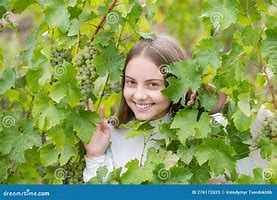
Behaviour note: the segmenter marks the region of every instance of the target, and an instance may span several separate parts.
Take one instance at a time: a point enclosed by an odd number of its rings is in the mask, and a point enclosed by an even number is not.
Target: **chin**
[[[135,114],[136,119],[139,120],[149,120],[153,117],[151,116],[147,116],[143,115],[145,116],[141,115],[137,115]]]

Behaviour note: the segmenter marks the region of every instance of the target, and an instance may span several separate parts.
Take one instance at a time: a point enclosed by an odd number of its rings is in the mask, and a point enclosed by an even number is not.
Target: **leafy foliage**
[[[277,154],[276,131],[276,120],[265,124],[258,140],[251,144],[251,126],[262,103],[272,112],[276,112],[276,101],[270,100],[275,93],[277,53],[276,1],[226,1],[220,0],[200,1],[147,1],[144,5],[135,0],[122,1],[40,0],[15,0],[0,2],[0,16],[5,25],[16,33],[21,33],[17,23],[18,17],[35,12],[38,20],[26,40],[23,48],[18,50],[16,60],[4,44],[0,50],[0,183],[34,183],[65,184],[82,183],[82,171],[84,167],[84,150],[83,143],[87,143],[92,136],[100,119],[96,112],[103,101],[109,109],[106,113],[113,115],[120,99],[120,84],[125,55],[133,44],[141,38],[154,39],[153,27],[166,30],[177,37],[186,48],[191,58],[185,61],[177,62],[169,66],[170,75],[167,79],[168,86],[161,92],[174,103],[180,103],[182,107],[169,121],[159,121],[155,126],[151,123],[134,121],[123,126],[130,129],[129,138],[143,135],[151,140],[157,129],[164,140],[157,141],[161,148],[149,148],[143,164],[137,159],[130,160],[125,166],[125,171],[121,168],[114,170],[111,174],[104,166],[98,169],[97,176],[91,179],[89,183],[103,183],[103,179],[112,184],[188,184],[205,184],[216,176],[223,175],[226,180],[239,184],[253,184],[276,183],[276,158]],[[270,163],[268,177],[262,169],[253,169],[253,176],[236,174],[236,161],[245,157],[257,146],[261,148],[261,156],[268,159]],[[209,113],[216,101],[215,93],[220,90],[228,94],[229,99],[222,112],[228,124],[224,126],[214,120]],[[196,104],[189,106],[185,104],[186,92],[191,89],[198,92]],[[95,103],[95,112],[85,110],[86,101],[90,97]],[[213,83],[216,91],[206,90],[204,84]],[[17,13],[17,18],[4,18],[6,13]],[[6,30],[1,26],[0,31]]]

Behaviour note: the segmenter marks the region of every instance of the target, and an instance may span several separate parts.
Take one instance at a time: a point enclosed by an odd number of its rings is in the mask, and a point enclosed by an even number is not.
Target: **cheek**
[[[125,87],[123,91],[123,95],[126,100],[130,99],[131,95],[131,90]]]
[[[164,96],[163,95],[160,91],[156,91],[152,93],[151,96],[152,100],[156,102],[157,103],[162,103],[166,104],[168,103],[169,105],[170,101]]]

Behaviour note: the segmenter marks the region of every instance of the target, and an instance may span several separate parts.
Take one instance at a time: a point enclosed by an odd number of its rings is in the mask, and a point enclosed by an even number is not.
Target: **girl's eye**
[[[149,83],[149,86],[152,87],[158,87],[160,85],[157,83]]]
[[[131,80],[126,80],[126,84],[130,85],[134,85],[135,83],[135,81]]]

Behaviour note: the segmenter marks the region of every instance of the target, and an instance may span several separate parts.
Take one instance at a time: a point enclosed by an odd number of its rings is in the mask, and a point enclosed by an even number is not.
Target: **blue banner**
[[[154,200],[158,199],[160,200],[179,199],[183,200],[194,199],[206,199],[204,200],[213,199],[229,199],[233,200],[238,199],[245,199],[254,200],[258,199],[269,200],[277,200],[277,185],[0,185],[0,200],[23,199],[57,200],[64,199],[68,200],[85,199],[99,199],[103,200],[108,199],[117,199],[124,200],[139,199],[143,200],[148,199]]]

